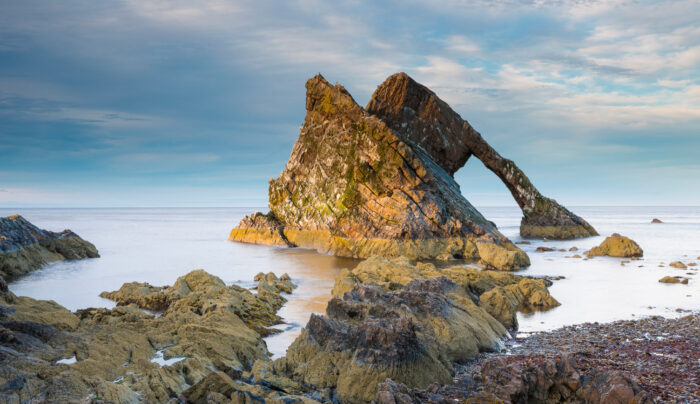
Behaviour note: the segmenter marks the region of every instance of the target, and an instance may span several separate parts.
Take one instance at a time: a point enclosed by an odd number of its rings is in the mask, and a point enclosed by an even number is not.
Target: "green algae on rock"
[[[37,269],[46,264],[57,261],[100,257],[94,245],[84,240],[70,230],[65,230],[59,233],[40,229],[19,215],[14,215],[0,218],[0,276],[10,282],[17,277]]]
[[[257,213],[245,218],[231,232],[229,240],[260,244],[307,247],[340,256],[366,258],[375,255],[394,257],[405,255],[415,259],[451,258],[482,259],[486,265],[508,270],[518,269],[529,264],[526,254],[511,243],[463,197],[453,177],[424,150],[409,143],[377,117],[370,114],[356,103],[344,87],[329,83],[319,75],[306,82],[306,117],[285,169],[269,186],[269,214]],[[495,244],[503,248],[483,248],[480,244]]]
[[[643,256],[643,251],[637,243],[629,238],[616,233],[615,233],[608,237],[598,246],[594,247],[585,253],[588,257],[603,256],[620,257],[624,258],[641,257]]]
[[[11,386],[0,391],[0,402],[82,402],[87,400],[123,403],[169,402],[214,371],[237,372],[252,370],[256,360],[269,361],[269,353],[262,338],[270,326],[281,321],[276,312],[284,300],[271,297],[280,293],[268,289],[257,295],[244,288],[225,285],[222,280],[198,269],[180,278],[171,286],[159,287],[134,283],[125,284],[119,291],[103,294],[119,303],[115,309],[93,308],[71,312],[53,302],[15,296],[5,288],[0,288],[0,351],[0,386]],[[164,311],[156,315],[144,312],[141,308]],[[262,282],[274,276],[268,274]]]
[[[368,112],[380,118],[404,139],[426,150],[436,163],[440,164],[451,176],[466,163],[472,155],[481,160],[486,167],[497,175],[507,187],[523,212],[520,230],[521,236],[530,238],[569,239],[599,235],[595,229],[583,219],[569,211],[554,200],[541,195],[528,178],[513,162],[500,156],[468,122],[464,120],[433,92],[404,73],[397,73],[386,79],[375,91],[366,108]]]

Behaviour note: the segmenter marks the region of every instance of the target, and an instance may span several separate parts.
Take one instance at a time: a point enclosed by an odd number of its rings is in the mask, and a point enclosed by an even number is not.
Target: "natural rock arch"
[[[523,213],[520,231],[522,237],[560,239],[568,239],[598,235],[595,229],[584,220],[553,200],[542,195],[513,161],[502,157],[468,122],[464,120],[433,92],[415,81],[405,73],[397,73],[386,79],[375,91],[366,108],[369,113],[378,117],[406,140],[422,148],[447,172],[452,175],[465,164],[472,155],[481,160],[486,167],[499,177],[509,190]]]

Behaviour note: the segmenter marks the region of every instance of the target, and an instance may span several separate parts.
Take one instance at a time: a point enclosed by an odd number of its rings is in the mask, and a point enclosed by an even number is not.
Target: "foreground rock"
[[[429,279],[416,279],[393,291],[388,292],[374,286],[358,285],[341,297],[335,297],[329,302],[325,316],[313,315],[301,334],[288,349],[287,356],[274,362],[273,369],[280,374],[318,389],[331,389],[342,402],[353,403],[369,402],[375,397],[378,384],[388,377],[415,387],[425,387],[434,382],[448,382],[454,374],[454,363],[463,362],[485,351],[498,351],[507,332],[500,323],[473,302],[465,289],[443,276]]]
[[[602,256],[621,257],[626,258],[639,257],[643,257],[643,251],[637,243],[630,239],[617,233],[614,233],[603,241],[600,246],[594,247],[585,253],[589,257]]]
[[[172,286],[158,287],[140,283],[125,284],[119,291],[102,294],[118,302],[115,309],[87,309],[72,313],[53,302],[15,296],[5,289],[0,298],[0,402],[48,402],[52,403],[94,401],[125,403],[165,403],[176,399],[185,390],[217,371],[233,374],[252,370],[255,361],[268,361],[269,353],[261,336],[271,332],[268,327],[281,321],[275,313],[280,306],[279,291],[265,291],[256,295],[245,289],[235,286],[226,286],[222,280],[198,269],[180,278]],[[144,312],[141,308],[163,311],[157,316]],[[261,283],[273,277],[265,276]]]
[[[0,218],[0,276],[7,281],[11,281],[17,277],[39,268],[48,263],[58,261],[100,257],[94,245],[84,240],[68,229],[58,233],[40,229],[19,215]]]
[[[508,240],[463,197],[458,184],[437,158],[393,129],[383,120],[360,107],[343,86],[330,84],[319,75],[306,82],[306,117],[288,163],[279,177],[270,181],[269,194],[269,214],[258,213],[243,219],[230,235],[229,240],[263,244],[307,247],[341,256],[365,258],[375,255],[394,257],[404,255],[414,259],[451,258],[478,259],[495,268],[513,270],[530,264],[527,255]]]
[[[567,356],[549,358],[542,356],[528,356],[524,357],[496,357],[486,360],[475,369],[459,375],[453,384],[442,386],[435,384],[424,390],[411,389],[390,379],[380,385],[376,400],[376,404],[393,404],[452,403],[462,401],[472,403],[568,403],[573,402],[596,403],[629,403],[650,404],[654,402],[649,394],[634,381],[620,372],[611,371],[581,372],[572,358]]]
[[[549,294],[547,287],[552,284],[550,280],[524,277],[497,271],[481,270],[459,266],[439,268],[430,263],[418,263],[413,265],[405,257],[389,260],[379,257],[373,257],[361,263],[351,271],[343,270],[337,278],[332,292],[333,296],[342,297],[344,293],[351,290],[358,285],[372,285],[387,291],[394,290],[416,279],[430,279],[440,277],[445,277],[460,286],[460,290],[465,291],[472,301],[496,319],[509,330],[517,330],[517,311],[530,312],[538,310],[548,310],[561,304]]]
[[[451,176],[466,163],[472,155],[481,160],[488,169],[495,173],[508,188],[523,212],[520,230],[521,236],[526,237],[556,239],[568,239],[598,235],[594,228],[585,221],[551,199],[541,195],[528,178],[513,162],[499,155],[468,122],[464,120],[433,92],[424,86],[416,82],[405,73],[399,73],[391,76],[377,88],[367,106],[367,111],[383,120],[392,129],[404,139],[426,150],[432,159],[443,168]]]

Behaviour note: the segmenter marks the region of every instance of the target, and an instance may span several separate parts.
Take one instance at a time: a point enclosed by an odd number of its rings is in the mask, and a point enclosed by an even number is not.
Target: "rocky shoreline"
[[[93,244],[81,238],[71,230],[65,230],[59,233],[40,229],[19,215],[14,215],[6,217],[0,217],[0,276],[9,282],[20,276],[40,268],[48,263],[65,260],[71,260],[100,257],[98,251]]]

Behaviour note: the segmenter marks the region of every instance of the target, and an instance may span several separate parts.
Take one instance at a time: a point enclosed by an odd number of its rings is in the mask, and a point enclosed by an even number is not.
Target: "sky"
[[[266,206],[268,180],[283,170],[304,119],[305,80],[320,72],[331,82],[343,84],[360,104],[365,106],[375,88],[389,75],[402,70],[435,92],[470,122],[500,154],[515,161],[542,193],[567,205],[700,205],[700,1],[587,1],[583,0],[409,1],[198,1],[132,0],[122,1],[66,0],[58,1],[0,0],[0,207]],[[464,195],[476,206],[515,206],[505,186],[475,158],[455,175]]]

